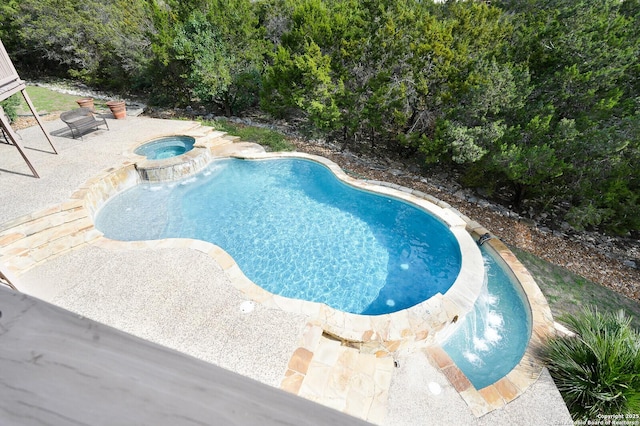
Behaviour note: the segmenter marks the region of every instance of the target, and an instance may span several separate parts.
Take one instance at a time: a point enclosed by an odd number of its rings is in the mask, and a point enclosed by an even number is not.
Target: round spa
[[[193,149],[195,139],[190,136],[170,136],[153,140],[142,145],[135,149],[134,153],[145,157],[150,160],[159,160],[173,157],[181,155]]]

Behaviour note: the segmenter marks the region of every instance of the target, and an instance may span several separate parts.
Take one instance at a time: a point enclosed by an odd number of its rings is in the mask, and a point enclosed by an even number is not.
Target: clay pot
[[[92,98],[86,97],[88,98],[84,98],[78,99],[76,100],[77,104],[82,108],[88,108],[93,112],[95,112],[94,99]]]
[[[116,119],[124,119],[126,116],[126,106],[124,101],[109,101],[105,103],[109,108]]]

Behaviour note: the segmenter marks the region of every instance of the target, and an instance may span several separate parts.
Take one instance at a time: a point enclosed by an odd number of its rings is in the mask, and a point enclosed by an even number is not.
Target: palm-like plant
[[[561,336],[550,339],[542,350],[541,354],[566,404],[575,420],[594,418],[599,414],[640,413],[640,334],[630,326],[631,319],[621,310],[616,313],[601,313],[596,310],[586,309],[577,316],[566,316],[561,318],[576,335],[572,337]]]

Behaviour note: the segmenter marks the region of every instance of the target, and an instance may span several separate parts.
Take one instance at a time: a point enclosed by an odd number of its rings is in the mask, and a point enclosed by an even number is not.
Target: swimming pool
[[[142,205],[121,203],[122,210],[114,209],[113,214],[123,216],[114,222],[122,226],[122,243],[106,240],[109,247],[153,248],[188,247],[205,253],[223,269],[234,287],[250,300],[256,301],[268,309],[277,309],[306,316],[320,325],[324,333],[348,342],[356,342],[367,350],[398,351],[414,347],[426,347],[432,359],[452,381],[462,397],[478,416],[496,408],[495,391],[500,393],[505,404],[517,397],[536,381],[543,368],[536,360],[531,348],[542,343],[544,336],[554,334],[553,319],[545,299],[531,276],[501,241],[495,239],[488,242],[499,263],[505,260],[507,269],[513,272],[513,281],[501,280],[502,285],[515,286],[516,292],[523,291],[529,327],[523,334],[519,324],[503,321],[505,333],[519,333],[530,342],[524,355],[515,351],[521,360],[510,372],[492,385],[483,388],[487,393],[478,392],[468,380],[457,380],[465,374],[472,375],[467,368],[463,372],[441,345],[458,330],[464,316],[474,309],[485,279],[485,260],[475,239],[489,231],[445,203],[419,191],[389,183],[356,179],[345,174],[336,164],[325,158],[301,153],[248,153],[242,150],[225,150],[226,155],[237,155],[245,160],[215,160],[202,172],[181,180],[167,180],[151,184],[139,177],[139,163],[126,165],[108,173],[93,182],[81,193],[93,222],[100,231],[105,229],[97,223],[112,203],[128,192],[141,190],[159,195],[154,202]],[[284,297],[266,290],[247,277],[235,258],[215,244],[181,232],[175,232],[172,238],[132,244],[126,242],[145,238],[151,231],[141,228],[135,221],[137,216],[150,212],[157,218],[148,225],[158,231],[160,236],[167,225],[166,215],[181,215],[181,211],[171,211],[175,201],[166,199],[167,191],[176,188],[186,191],[205,184],[210,176],[219,176],[226,161],[256,163],[292,159],[305,159],[328,169],[341,184],[367,193],[381,194],[431,213],[456,237],[462,254],[462,266],[456,280],[445,294],[437,294],[425,301],[409,308],[382,315],[364,315],[350,313],[332,308],[325,304]],[[230,220],[231,226],[242,229],[242,222]],[[176,218],[174,231],[181,231],[180,218]],[[498,360],[504,349],[494,346]],[[491,364],[493,358],[486,357],[486,362]],[[487,371],[492,371],[492,365],[487,365]],[[476,369],[477,374],[487,374]],[[263,213],[259,208],[255,214]]]
[[[345,312],[373,315],[395,312],[415,305],[439,293],[445,294],[459,275],[462,259],[458,242],[444,223],[432,215],[407,202],[356,189],[339,180],[323,165],[304,159],[245,160],[226,159],[213,161],[207,169],[192,178],[178,182],[138,185],[114,197],[103,206],[95,218],[96,227],[109,238],[126,241],[178,237],[200,239],[214,243],[229,253],[252,281],[274,294],[322,303]]]
[[[461,320],[458,328],[441,345],[477,390],[497,382],[508,373],[520,362],[529,342],[532,329],[531,311],[520,286],[510,270],[501,258],[484,244],[481,249],[487,273],[486,285],[482,290],[471,312]]]

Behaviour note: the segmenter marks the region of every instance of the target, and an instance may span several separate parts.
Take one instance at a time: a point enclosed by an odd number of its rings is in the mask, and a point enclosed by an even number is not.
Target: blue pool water
[[[96,227],[109,238],[127,241],[179,237],[205,240],[220,246],[231,255],[249,279],[274,294],[323,303],[345,312],[377,315],[405,309],[423,301],[439,292],[444,294],[455,281],[461,266],[461,253],[457,241],[444,224],[430,214],[405,202],[353,188],[337,179],[330,170],[316,162],[301,159],[251,160],[228,159],[216,161],[194,178],[171,184],[144,184],[130,189],[109,200],[96,216]]]
[[[137,148],[134,152],[139,155],[144,156],[151,160],[155,160],[168,158],[184,154],[192,149],[195,142],[195,138],[188,136],[170,136],[157,139],[153,141],[144,144]]]
[[[494,383],[510,372],[520,361],[526,349],[531,333],[531,314],[519,285],[504,262],[484,245],[481,249],[488,278],[486,287],[482,291],[471,312],[460,321],[459,328],[443,343],[443,348],[472,383],[476,389],[481,389]]]

